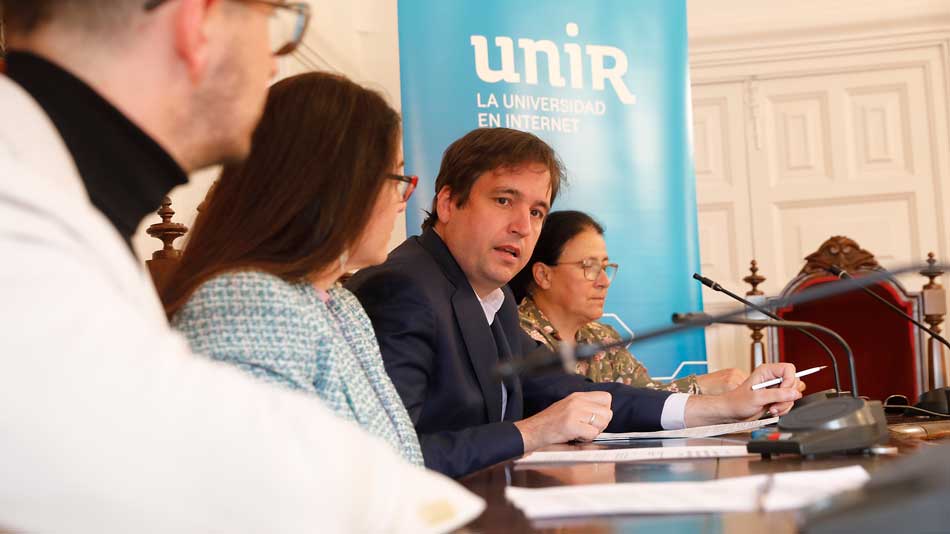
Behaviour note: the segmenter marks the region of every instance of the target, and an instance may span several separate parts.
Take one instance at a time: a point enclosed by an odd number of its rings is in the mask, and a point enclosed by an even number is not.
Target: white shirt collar
[[[479,301],[483,309],[487,321],[489,325],[492,323],[496,314],[500,309],[504,301],[505,297],[503,290],[499,288],[486,295],[484,299],[480,297],[479,298],[476,292],[476,297]]]

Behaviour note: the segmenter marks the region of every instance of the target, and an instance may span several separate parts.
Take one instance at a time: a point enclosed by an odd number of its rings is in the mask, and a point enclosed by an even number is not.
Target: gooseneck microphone
[[[922,269],[938,269],[950,271],[950,266],[942,264],[931,265],[913,264],[902,268],[878,272],[852,280],[848,283],[831,283],[809,288],[799,293],[773,301],[773,305],[780,307],[794,306],[827,298],[853,291],[856,286],[865,287],[907,272],[918,271]],[[561,343],[560,353],[579,359],[590,358],[597,353],[617,347],[623,347],[679,333],[704,326],[700,323],[682,323],[657,328],[641,333],[635,338],[631,336],[622,338],[614,342],[595,344],[582,344],[575,346],[571,343]],[[562,361],[562,357],[547,348],[535,350],[523,356],[513,358],[514,361],[500,363],[495,372],[503,376],[531,372],[536,369],[547,367]],[[746,313],[746,308],[729,311],[716,316],[711,316],[711,319],[722,320],[741,316]]]
[[[763,307],[755,304],[723,287],[718,283],[695,272],[691,277],[711,289],[723,293],[735,300],[740,302],[770,318],[779,321],[783,321],[780,317]],[[832,350],[819,338],[804,328],[794,327],[794,329],[800,332],[807,337],[815,341],[827,354],[831,361],[834,374],[835,386],[839,394],[842,392],[841,388],[837,361]]]
[[[869,295],[895,313],[899,315],[919,328],[944,345],[950,348],[950,342],[927,326],[911,316],[866,286],[858,286],[861,290]],[[826,270],[838,277],[852,282],[857,280],[846,271],[836,266],[831,266]]]
[[[856,399],[858,395],[858,390],[854,360],[852,349],[841,336],[829,328],[813,323],[798,321],[774,320],[769,321],[749,319],[737,317],[724,318],[713,316],[701,313],[674,313],[671,320],[677,324],[693,324],[699,326],[707,326],[713,324],[735,324],[749,326],[759,326],[816,330],[824,333],[834,338],[845,351],[848,359],[850,375],[852,383],[852,394]],[[836,372],[836,388],[841,391]]]

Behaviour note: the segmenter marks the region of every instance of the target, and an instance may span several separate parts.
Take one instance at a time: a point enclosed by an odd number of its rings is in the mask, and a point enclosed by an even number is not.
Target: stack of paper
[[[686,459],[755,456],[748,452],[745,445],[737,446],[687,446],[611,449],[581,450],[553,451],[540,451],[531,453],[515,462],[519,464],[598,462],[623,462],[653,460]]]
[[[837,469],[780,473],[773,475],[760,475],[701,482],[668,482],[605,484],[534,489],[511,487],[506,488],[506,497],[525,513],[529,519],[616,514],[656,514],[773,511],[793,509],[810,505],[843,491],[860,488],[868,481],[869,475],[861,466],[852,466]]]
[[[601,433],[592,441],[609,441],[635,439],[695,438],[701,438],[743,432],[760,428],[778,421],[778,417],[747,422],[713,425],[674,430],[647,432],[609,433]]]

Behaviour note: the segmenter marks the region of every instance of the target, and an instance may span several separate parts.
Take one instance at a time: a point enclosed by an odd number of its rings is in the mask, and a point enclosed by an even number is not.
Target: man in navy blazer
[[[594,383],[577,374],[552,374],[500,380],[492,373],[498,362],[528,354],[538,345],[519,326],[517,306],[506,284],[529,260],[545,217],[561,183],[562,167],[553,150],[535,135],[514,130],[499,128],[474,130],[451,145],[445,152],[436,185],[437,193],[422,235],[410,238],[392,252],[384,264],[359,271],[347,284],[364,306],[374,326],[386,368],[415,425],[427,467],[457,477],[553,443],[591,439],[603,431],[657,430],[741,420],[761,415],[767,407],[774,414],[786,412],[800,395],[793,367],[788,364],[767,364],[755,369],[747,382],[723,396],[700,397],[631,387],[617,383]],[[784,378],[781,388],[751,391],[751,384],[777,377]]]

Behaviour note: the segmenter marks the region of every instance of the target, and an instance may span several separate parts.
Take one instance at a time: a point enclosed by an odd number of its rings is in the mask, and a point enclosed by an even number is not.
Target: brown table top
[[[777,456],[767,460],[754,456],[736,458],[642,461],[622,463],[582,463],[521,466],[509,460],[461,479],[461,484],[487,500],[487,509],[478,519],[460,532],[509,533],[535,532],[552,533],[612,533],[617,532],[658,533],[701,532],[705,533],[762,532],[781,534],[798,532],[796,512],[695,514],[691,515],[620,515],[532,521],[505,499],[504,492],[507,485],[536,488],[570,485],[662,481],[701,481],[777,472],[826,469],[860,464],[871,473],[901,455],[911,454],[921,448],[935,445],[939,442],[907,438],[891,432],[891,445],[898,447],[899,455],[837,455],[808,459],[792,455]],[[603,444],[582,443],[551,446],[542,450],[581,450],[659,446],[656,440]],[[736,445],[749,440],[749,432],[714,438],[692,439],[685,442],[690,445]],[[890,417],[891,428],[928,420],[922,418]]]

